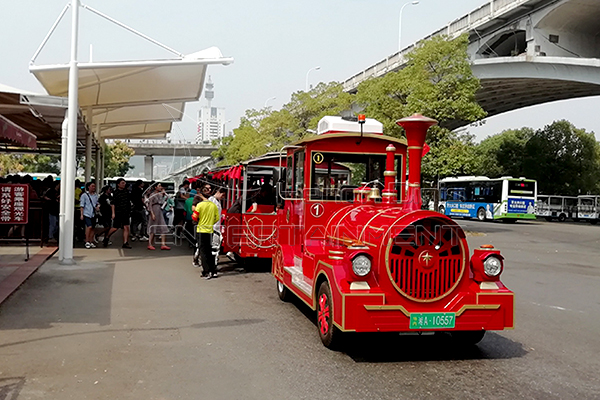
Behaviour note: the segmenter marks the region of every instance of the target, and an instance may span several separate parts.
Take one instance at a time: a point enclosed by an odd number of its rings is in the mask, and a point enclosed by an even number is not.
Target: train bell
[[[379,189],[377,187],[372,187],[368,196],[368,200],[371,201],[376,201],[381,200],[381,197]]]

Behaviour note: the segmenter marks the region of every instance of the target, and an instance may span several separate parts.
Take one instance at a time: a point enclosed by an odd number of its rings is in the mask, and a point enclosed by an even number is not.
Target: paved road
[[[171,252],[155,252],[152,259],[143,248],[76,250],[78,266],[64,268],[51,259],[24,286],[0,307],[0,400],[13,399],[431,399],[600,399],[600,227],[581,224],[537,223],[505,224],[466,222],[471,246],[491,243],[501,248],[508,262],[503,281],[516,292],[516,330],[488,334],[478,347],[462,352],[444,337],[399,337],[395,335],[361,335],[353,338],[353,348],[346,353],[329,351],[320,344],[311,313],[300,303],[282,303],[276,296],[274,279],[266,272],[243,273],[231,267],[217,280],[203,281],[191,266],[187,248],[181,248]]]

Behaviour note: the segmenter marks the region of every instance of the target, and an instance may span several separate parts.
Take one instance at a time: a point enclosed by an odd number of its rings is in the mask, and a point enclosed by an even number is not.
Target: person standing
[[[147,222],[146,211],[144,203],[144,184],[142,180],[137,180],[134,184],[132,189],[131,196],[132,209],[131,218],[131,241],[140,240],[147,240]]]
[[[154,241],[156,235],[161,235],[161,250],[171,250],[166,244],[166,235],[169,231],[166,225],[162,211],[163,199],[163,189],[161,184],[157,183],[154,191],[150,196],[148,200],[148,208],[150,213],[150,217],[148,223],[149,242],[147,248],[150,250],[155,250]]]
[[[131,205],[130,194],[126,187],[126,181],[122,178],[117,179],[117,187],[113,196],[113,213],[112,217],[113,221],[113,227],[109,233],[109,237],[120,228],[123,228],[123,243],[122,248],[130,249],[132,248],[129,243],[130,223]],[[104,241],[108,242],[108,237],[105,237]]]
[[[99,205],[100,221],[103,227],[101,231],[97,233],[97,236],[104,234],[105,239],[103,242],[104,247],[107,247],[110,243],[108,240],[109,234],[112,227],[112,216],[114,212],[114,206],[112,202],[112,187],[109,185],[105,185],[101,190],[100,196],[98,200]]]
[[[86,185],[86,192],[80,196],[80,220],[84,221],[85,227],[85,247],[88,249],[96,247],[94,243],[94,237],[95,219],[97,211],[99,207],[98,202],[98,196],[96,192],[96,186],[94,182],[88,182]]]
[[[44,192],[43,198],[48,215],[48,240],[57,238],[59,226],[58,221],[60,206],[60,181],[50,181],[48,189]]]
[[[177,237],[179,235],[185,220],[184,214],[185,212],[185,202],[190,196],[190,183],[188,180],[184,180],[182,184],[179,188],[175,199],[174,212],[173,225],[175,228],[175,233]]]
[[[85,224],[82,224],[82,220],[75,217],[74,220],[75,221],[74,226],[75,227],[74,234],[77,241],[81,241],[83,237],[83,239],[87,241]],[[74,196],[75,202],[75,215],[79,215],[81,213],[80,206],[80,200],[81,196],[84,192],[82,189],[82,185],[79,179],[75,179],[75,192]]]
[[[213,202],[217,206],[218,210],[219,220],[215,223],[213,227],[212,246],[212,253],[214,257],[215,261],[215,270],[218,264],[218,258],[221,246],[222,240],[221,226],[222,204],[222,200],[226,194],[226,188],[221,187],[211,196],[209,197],[209,201]]]
[[[197,253],[200,257],[203,269],[203,276],[207,279],[215,278],[218,276],[216,270],[215,259],[212,254],[212,237],[214,230],[214,226],[220,219],[217,206],[206,197],[204,187],[201,194],[202,200],[196,207],[194,212],[195,218],[198,222],[197,228],[198,238],[198,249]],[[197,264],[197,257],[195,254],[196,262]],[[210,192],[210,185],[208,189]]]
[[[193,188],[190,192],[190,197],[186,200],[184,205],[185,217],[184,234],[190,244],[190,246],[195,247],[196,243],[195,236],[195,227],[193,223],[192,216],[194,208],[194,199],[197,195],[197,191]]]

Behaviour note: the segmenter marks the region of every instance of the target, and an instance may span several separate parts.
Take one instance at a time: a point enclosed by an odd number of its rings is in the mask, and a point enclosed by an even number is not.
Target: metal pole
[[[91,178],[92,162],[92,108],[88,107],[87,111],[86,120],[87,129],[86,133],[85,152],[85,183],[90,182]]]
[[[402,16],[404,8],[409,5],[418,5],[420,1],[414,1],[408,2],[404,4],[401,8],[399,16],[399,38],[398,52],[399,54],[402,50],[402,44],[401,40],[402,36]]]
[[[61,177],[64,177],[66,174],[67,165],[66,161],[67,143],[68,117],[68,111],[65,112],[65,117],[62,124],[61,151]],[[63,239],[62,235],[65,230],[65,201],[66,197],[65,193],[66,187],[65,182],[61,181],[60,192],[60,198],[59,225],[59,229],[60,239]],[[59,244],[59,261],[62,262],[64,258],[64,246]]]
[[[103,184],[102,183],[100,171],[101,165],[101,150],[102,152],[99,136],[99,125],[96,132],[96,141],[97,145],[96,152],[96,157],[94,174],[96,183],[98,190],[102,188]]]
[[[101,136],[101,131],[99,131],[99,144],[100,152],[99,177],[100,175],[99,181],[103,186],[104,184],[105,172],[105,143]]]
[[[73,264],[74,208],[74,186],[76,162],[77,123],[78,113],[78,73],[77,56],[78,32],[79,0],[71,0],[72,23],[71,40],[71,56],[69,76],[68,101],[68,115],[67,146],[66,159],[62,160],[66,163],[66,173],[63,177],[63,181],[65,186],[65,197],[60,199],[65,205],[64,229],[61,233],[60,247],[64,247],[62,264]]]
[[[50,30],[34,54],[31,60],[30,61],[30,65],[32,65],[35,61],[39,54],[42,50],[48,41],[50,37],[64,16],[68,9],[70,5],[68,3],[63,9],[56,21],[54,23]]]
[[[306,75],[306,80],[305,91],[308,92],[309,90],[309,75],[311,71],[316,70],[320,70],[321,67],[319,66],[315,67],[314,67],[310,69],[309,69]]]

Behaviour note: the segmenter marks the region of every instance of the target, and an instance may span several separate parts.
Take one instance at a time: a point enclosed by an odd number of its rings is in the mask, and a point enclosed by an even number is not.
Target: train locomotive
[[[361,116],[357,122],[337,117],[324,117],[318,124],[318,134],[286,147],[279,153],[272,153],[209,173],[229,187],[224,213],[223,248],[244,265],[252,265],[254,260],[270,258],[279,296],[284,301],[295,295],[316,312],[318,331],[322,343],[329,348],[339,347],[345,332],[448,332],[460,343],[474,344],[480,341],[488,330],[513,329],[514,294],[499,280],[505,264],[499,250],[488,244],[469,252],[465,232],[457,223],[443,214],[422,209],[421,190],[421,163],[427,130],[438,122],[416,114],[396,122],[405,130],[406,139],[385,136],[381,122]],[[271,200],[251,207],[257,199]]]
[[[396,121],[406,132],[406,140],[383,135],[382,124],[368,118],[353,124],[338,117],[327,117],[319,122],[319,134],[288,147],[283,175],[277,185],[277,230],[272,257],[272,273],[277,280],[277,292],[283,301],[294,295],[316,311],[319,336],[326,347],[338,347],[344,332],[449,332],[457,341],[473,344],[479,342],[487,330],[513,329],[513,293],[499,280],[505,262],[499,251],[489,244],[474,250],[471,258],[464,230],[451,219],[436,212],[422,210],[420,190],[422,153],[428,128],[438,122],[418,114]],[[409,163],[408,182],[402,182],[405,172],[407,155]]]

